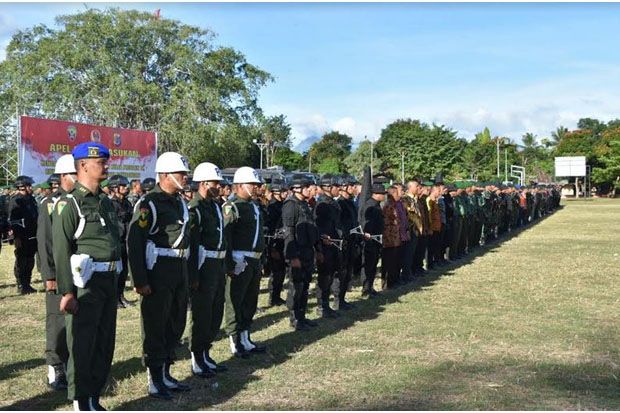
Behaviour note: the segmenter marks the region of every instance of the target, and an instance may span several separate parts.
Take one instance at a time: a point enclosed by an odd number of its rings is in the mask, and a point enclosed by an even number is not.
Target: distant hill
[[[296,145],[293,149],[295,151],[301,153],[308,151],[312,144],[320,140],[322,138],[318,136],[311,136],[306,138]]]

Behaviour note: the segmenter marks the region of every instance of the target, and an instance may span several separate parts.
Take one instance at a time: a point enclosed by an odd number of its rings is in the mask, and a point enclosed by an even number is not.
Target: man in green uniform
[[[249,167],[240,167],[235,173],[233,180],[235,187],[235,194],[234,199],[228,200],[223,206],[224,219],[226,224],[225,231],[227,245],[226,262],[226,271],[228,276],[226,281],[225,330],[229,337],[231,351],[234,356],[247,358],[250,353],[257,353],[264,352],[267,348],[252,341],[249,332],[257,307],[261,274],[260,261],[265,245],[263,229],[263,217],[257,204],[252,200],[261,181],[256,171]]]
[[[217,200],[220,190],[220,183],[223,179],[219,168],[211,163],[201,163],[196,167],[193,177],[198,186],[197,191],[189,204],[190,248],[190,256],[188,262],[191,305],[191,329],[190,346],[193,374],[203,377],[212,377],[213,373],[228,370],[224,365],[216,363],[209,355],[209,351],[218,334],[222,322],[224,307],[224,296],[226,280],[224,261],[226,250],[223,215]]]
[[[68,352],[66,339],[65,316],[60,310],[61,295],[57,291],[56,272],[53,258],[52,227],[53,212],[55,204],[62,196],[70,192],[74,188],[76,171],[73,156],[68,154],[60,157],[57,161],[55,167],[55,172],[58,176],[60,184],[56,191],[43,199],[39,207],[37,230],[37,239],[40,264],[40,272],[45,283],[46,293],[46,344],[45,355],[48,368],[48,385],[54,390],[64,390],[67,386],[65,366],[68,360]]]
[[[170,367],[176,358],[175,351],[185,329],[188,293],[187,260],[189,253],[189,214],[185,202],[180,194],[183,190],[189,168],[187,160],[176,152],[166,152],[158,157],[155,168],[160,182],[136,204],[135,212],[129,227],[128,240],[128,255],[134,287],[137,293],[141,295],[141,311],[143,346],[143,364],[147,367],[148,385],[148,392],[150,396],[171,401],[172,395],[169,390],[180,391],[189,391],[189,386],[180,382],[171,376]]]
[[[101,191],[100,182],[107,177],[109,150],[99,143],[87,142],[76,146],[72,152],[77,172],[77,182],[71,192],[62,196],[56,204],[52,221],[53,249],[58,293],[62,295],[60,302],[60,310],[66,313],[67,342],[69,353],[67,372],[68,384],[68,398],[73,401],[75,410],[102,410],[99,399],[109,374],[114,352],[117,308],[117,274],[121,265],[120,241],[117,218],[109,198]]]

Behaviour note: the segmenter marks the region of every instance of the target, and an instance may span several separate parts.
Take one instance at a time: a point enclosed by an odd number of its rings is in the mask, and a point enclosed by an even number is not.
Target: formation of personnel
[[[111,368],[115,344],[117,309],[132,305],[124,296],[128,274],[140,299],[143,362],[149,396],[172,401],[174,392],[191,391],[190,386],[172,376],[171,368],[186,325],[189,308],[191,374],[206,379],[228,371],[226,365],[211,358],[210,351],[222,328],[233,356],[243,359],[265,352],[267,347],[251,339],[252,325],[258,307],[261,277],[269,277],[269,306],[287,305],[291,329],[302,332],[319,326],[307,313],[311,282],[316,275],[317,314],[323,319],[337,318],[355,306],[345,299],[354,281],[362,284],[362,296],[371,299],[381,293],[374,288],[380,262],[381,289],[390,289],[424,276],[428,271],[468,255],[480,246],[552,212],[560,204],[557,188],[517,188],[473,183],[445,184],[439,176],[433,183],[412,179],[404,185],[374,183],[364,192],[355,177],[326,175],[316,182],[301,174],[289,182],[264,183],[254,168],[238,168],[231,183],[226,182],[217,166],[204,161],[192,171],[186,159],[178,153],[165,152],[156,160],[156,178],[130,181],[121,175],[108,176],[109,149],[99,143],[83,143],[59,159],[49,183],[50,191],[37,203],[31,194],[32,179],[20,176],[15,183],[18,194],[11,198],[7,222],[15,235],[16,253],[15,275],[21,292],[27,294],[36,251],[46,289],[46,357],[49,386],[56,390],[65,389],[76,410],[104,410],[99,401]],[[286,301],[282,296],[288,279]]]

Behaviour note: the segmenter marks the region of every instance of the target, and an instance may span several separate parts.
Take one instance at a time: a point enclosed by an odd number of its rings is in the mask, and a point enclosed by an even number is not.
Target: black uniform
[[[358,219],[358,211],[351,196],[347,199],[340,197],[337,201],[341,211],[340,219],[342,227],[344,240],[342,254],[343,258],[340,269],[338,283],[335,283],[334,293],[337,297],[338,309],[343,305],[346,305],[345,296],[353,275],[355,268],[360,261],[363,237],[358,234],[350,234],[351,230],[359,226]]]
[[[289,267],[289,290],[287,298],[287,304],[290,311],[291,323],[296,325],[303,324],[306,320],[306,315],[309,286],[314,269],[314,249],[320,250],[318,231],[313,219],[312,212],[307,202],[293,195],[285,200],[282,209],[282,222],[285,233],[284,250],[285,257],[287,261],[297,258],[301,261],[301,268],[295,268]]]
[[[37,249],[36,233],[37,231],[38,207],[33,195],[26,195],[18,194],[9,199],[8,216],[9,224],[14,233],[15,259],[14,272],[18,289],[22,293],[32,292],[34,291],[30,285]]]
[[[67,363],[69,355],[66,338],[65,316],[60,310],[60,302],[62,297],[57,290],[47,290],[46,299],[46,335],[45,356],[47,365],[52,367],[55,380],[50,379],[50,385],[59,389],[67,387],[64,365]],[[55,203],[67,192],[60,187],[56,192],[44,198],[41,203],[39,209],[37,229],[37,241],[41,275],[44,281],[56,281],[56,271],[53,257],[52,240],[52,222]]]
[[[119,231],[122,246],[121,250],[122,258],[122,264],[123,268],[118,277],[118,290],[119,300],[123,295],[128,275],[128,269],[127,238],[129,225],[133,215],[133,208],[131,202],[126,198],[121,199],[117,197],[113,197],[111,200],[112,205],[118,217]]]
[[[363,285],[363,294],[369,294],[374,291],[373,286],[377,269],[377,265],[381,255],[382,245],[374,240],[367,240],[364,244],[364,271],[365,275]],[[377,200],[371,198],[366,201],[363,218],[361,223],[364,232],[373,235],[382,235],[384,228],[384,220],[382,210],[380,204]]]
[[[317,297],[319,306],[318,310],[324,314],[332,311],[329,305],[329,298],[331,286],[333,282],[335,273],[340,269],[341,255],[339,249],[333,245],[323,245],[323,261],[317,265],[318,269],[317,290]],[[319,237],[329,236],[333,239],[342,239],[342,230],[340,220],[341,211],[338,202],[330,196],[323,194],[318,200],[315,209],[315,221],[319,233]]]
[[[267,247],[268,251],[267,258],[268,266],[270,270],[269,289],[270,294],[269,299],[270,305],[277,305],[282,303],[281,294],[286,271],[286,265],[284,259],[284,239],[276,236],[277,230],[282,228],[282,214],[283,202],[272,197],[267,208],[267,217],[266,221],[267,227],[267,232],[270,237],[267,240]]]

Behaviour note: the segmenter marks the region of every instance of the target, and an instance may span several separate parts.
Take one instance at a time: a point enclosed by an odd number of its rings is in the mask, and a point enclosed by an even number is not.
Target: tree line
[[[194,165],[206,158],[223,167],[260,164],[261,152],[256,143],[263,143],[263,166],[279,165],[289,170],[309,170],[320,173],[347,173],[359,176],[364,166],[370,164],[372,147],[373,171],[381,171],[398,179],[404,171],[406,177],[417,176],[427,179],[440,172],[448,179],[497,180],[497,147],[500,151],[500,180],[504,178],[505,164],[525,166],[528,180],[547,181],[553,179],[554,156],[586,156],[592,168],[592,179],[603,191],[612,189],[620,178],[620,120],[603,121],[590,118],[580,119],[574,131],[560,126],[547,137],[525,133],[519,143],[507,137],[494,135],[487,127],[469,141],[445,125],[428,124],[416,119],[399,119],[387,125],[373,142],[366,139],[354,146],[352,137],[337,131],[327,132],[303,154],[292,150],[291,126],[284,115],[266,116],[258,103],[259,90],[275,79],[268,72],[248,62],[242,53],[230,47],[218,45],[214,32],[143,12],[114,9],[88,9],[84,12],[56,17],[57,29],[40,25],[15,33],[7,47],[6,58],[0,65],[0,124],[14,123],[18,114],[136,129],[158,131],[160,151],[175,150],[187,155]],[[0,164],[13,144],[10,128],[0,128]],[[6,176],[7,170],[1,170],[0,179]]]

